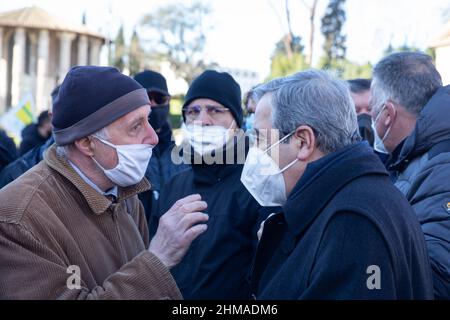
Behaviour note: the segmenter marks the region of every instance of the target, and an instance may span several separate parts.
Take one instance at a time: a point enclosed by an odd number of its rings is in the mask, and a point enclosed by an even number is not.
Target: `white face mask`
[[[392,126],[389,127],[385,134],[383,138],[380,138],[377,132],[376,128],[376,124],[382,113],[385,107],[383,107],[379,113],[375,120],[372,120],[372,129],[374,133],[374,150],[380,153],[387,154],[389,153],[386,148],[384,144],[384,142],[388,135]]]
[[[182,127],[183,135],[185,138],[193,148],[195,152],[203,156],[204,155],[218,149],[222,148],[228,141],[232,136],[232,130],[221,126],[204,126],[193,124],[186,125],[183,123]]]
[[[282,169],[280,169],[272,157],[268,155],[268,151],[276,146],[293,134],[291,133],[264,151],[257,147],[250,148],[241,176],[241,181],[250,193],[257,201],[260,205],[265,207],[272,206],[283,206],[286,202],[287,198],[284,178],[282,173],[298,162],[298,158]]]
[[[152,155],[152,150],[154,146],[145,144],[115,145],[97,137],[95,137],[105,144],[112,147],[116,150],[118,157],[118,162],[117,166],[111,169],[105,169],[92,157],[94,161],[102,170],[107,177],[118,186],[125,187],[137,184],[143,179],[150,159]]]

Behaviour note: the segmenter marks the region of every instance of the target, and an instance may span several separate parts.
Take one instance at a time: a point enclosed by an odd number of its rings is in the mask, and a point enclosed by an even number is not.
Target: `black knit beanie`
[[[140,84],[148,91],[155,91],[168,96],[170,95],[168,91],[167,84],[166,80],[163,75],[157,72],[150,70],[146,70],[139,73],[134,76],[134,79]]]
[[[189,88],[185,98],[184,107],[196,99],[204,98],[213,100],[221,104],[225,107],[229,108],[238,126],[241,127],[243,120],[243,113],[241,105],[241,90],[239,85],[231,75],[225,72],[219,72],[212,70],[206,70],[194,80]],[[183,119],[186,120],[183,112]]]
[[[72,68],[66,76],[53,103],[53,116],[52,120],[55,142],[59,145],[65,145],[87,136],[101,129],[130,112],[144,105],[150,104],[146,90],[135,80],[119,72],[116,68],[92,66],[78,66]]]

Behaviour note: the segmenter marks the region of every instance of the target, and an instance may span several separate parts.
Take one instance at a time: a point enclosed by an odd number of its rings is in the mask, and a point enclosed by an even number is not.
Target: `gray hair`
[[[440,75],[434,65],[431,57],[423,53],[417,52],[401,52],[392,54],[382,59],[375,67],[373,73],[374,80],[372,84],[372,105],[378,108],[384,101],[389,100],[406,108],[410,113],[418,115],[429,100],[442,85],[442,80]]]
[[[68,158],[69,155],[71,150],[74,146],[74,142],[70,144],[61,146],[57,146],[56,151],[58,156]],[[107,132],[107,127],[105,127],[95,132],[90,135],[96,137],[100,139],[107,140],[109,139],[108,130]]]
[[[259,98],[268,93],[272,94],[272,126],[281,131],[282,135],[286,135],[292,132],[301,125],[306,125],[311,127],[316,135],[317,147],[326,154],[333,152],[359,141],[359,133],[354,103],[350,95],[347,84],[343,81],[336,78],[326,71],[310,70],[294,74],[290,76],[273,80],[256,88]]]

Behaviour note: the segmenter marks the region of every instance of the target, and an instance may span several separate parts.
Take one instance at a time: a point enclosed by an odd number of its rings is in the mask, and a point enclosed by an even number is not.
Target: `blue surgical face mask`
[[[252,130],[254,126],[255,115],[254,113],[250,113],[244,120],[245,130]]]

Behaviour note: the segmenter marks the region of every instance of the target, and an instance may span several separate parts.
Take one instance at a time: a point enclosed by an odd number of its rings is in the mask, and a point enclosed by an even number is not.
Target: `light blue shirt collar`
[[[70,161],[68,160],[69,163],[72,167],[85,182],[95,190],[101,194],[105,196],[114,196],[116,199],[118,195],[118,187],[116,186],[113,187],[105,192],[104,192],[94,183],[74,164]]]

